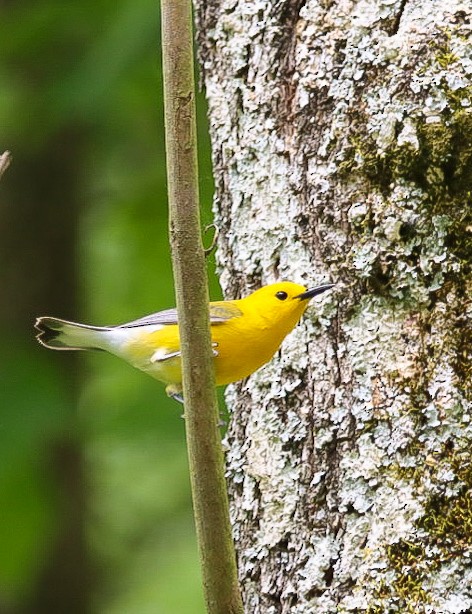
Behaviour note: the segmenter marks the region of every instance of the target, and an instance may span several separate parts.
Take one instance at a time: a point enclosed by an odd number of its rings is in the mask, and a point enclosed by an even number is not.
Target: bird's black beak
[[[314,297],[315,296],[320,294],[333,287],[336,284],[325,284],[308,290],[294,297],[295,298],[297,298],[301,300],[308,300]]]

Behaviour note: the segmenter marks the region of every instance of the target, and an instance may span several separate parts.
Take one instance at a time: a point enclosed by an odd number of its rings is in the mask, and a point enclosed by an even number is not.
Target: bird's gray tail
[[[35,327],[39,332],[36,337],[42,345],[51,349],[60,350],[99,350],[103,349],[103,333],[110,329],[100,327],[96,327],[67,321],[50,317],[41,317],[36,320]]]

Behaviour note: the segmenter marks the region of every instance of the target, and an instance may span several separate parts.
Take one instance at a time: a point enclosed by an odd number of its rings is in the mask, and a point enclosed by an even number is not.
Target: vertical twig
[[[204,253],[200,231],[196,134],[192,17],[191,0],[161,0],[167,167],[170,222],[170,236],[181,340],[187,441],[195,520],[200,553],[207,610],[211,614],[242,614],[243,608],[238,586],[236,565],[229,516],[223,456],[218,425],[218,412],[214,382],[209,321],[207,279]]]

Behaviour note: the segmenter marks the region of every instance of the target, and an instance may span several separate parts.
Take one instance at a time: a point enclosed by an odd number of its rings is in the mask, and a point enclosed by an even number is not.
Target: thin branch
[[[12,159],[11,153],[9,151],[5,151],[4,153],[0,155],[0,179],[1,179],[5,171],[7,170],[11,163]]]
[[[238,586],[236,564],[229,515],[223,456],[218,425],[219,418],[214,381],[208,306],[208,293],[204,251],[201,238],[198,193],[193,45],[191,0],[162,0],[161,5],[167,164],[170,224],[170,236],[180,331],[183,369],[183,385],[188,452],[196,528],[201,560],[206,603],[208,614],[243,614],[243,608]]]
[[[219,229],[217,225],[215,224],[210,224],[206,226],[204,230],[206,235],[209,230],[213,229],[214,232],[213,235],[210,245],[204,249],[205,256],[208,257],[211,255],[216,248],[216,246],[219,234]]]

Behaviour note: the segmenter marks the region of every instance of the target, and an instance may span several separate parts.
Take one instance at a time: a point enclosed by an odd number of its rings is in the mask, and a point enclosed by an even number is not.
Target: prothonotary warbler
[[[327,284],[309,289],[291,282],[280,282],[260,288],[244,298],[237,300],[210,302],[210,317],[216,384],[223,385],[245,378],[270,360],[280,346],[284,338],[295,326],[305,311],[311,298],[331,288],[334,284]],[[35,327],[40,331],[37,338],[42,345],[55,350],[104,350],[125,360],[132,365],[166,384],[167,394],[181,401],[182,380],[178,317],[176,309],[168,309],[121,325],[101,327],[75,323],[50,317],[38,317]]]

